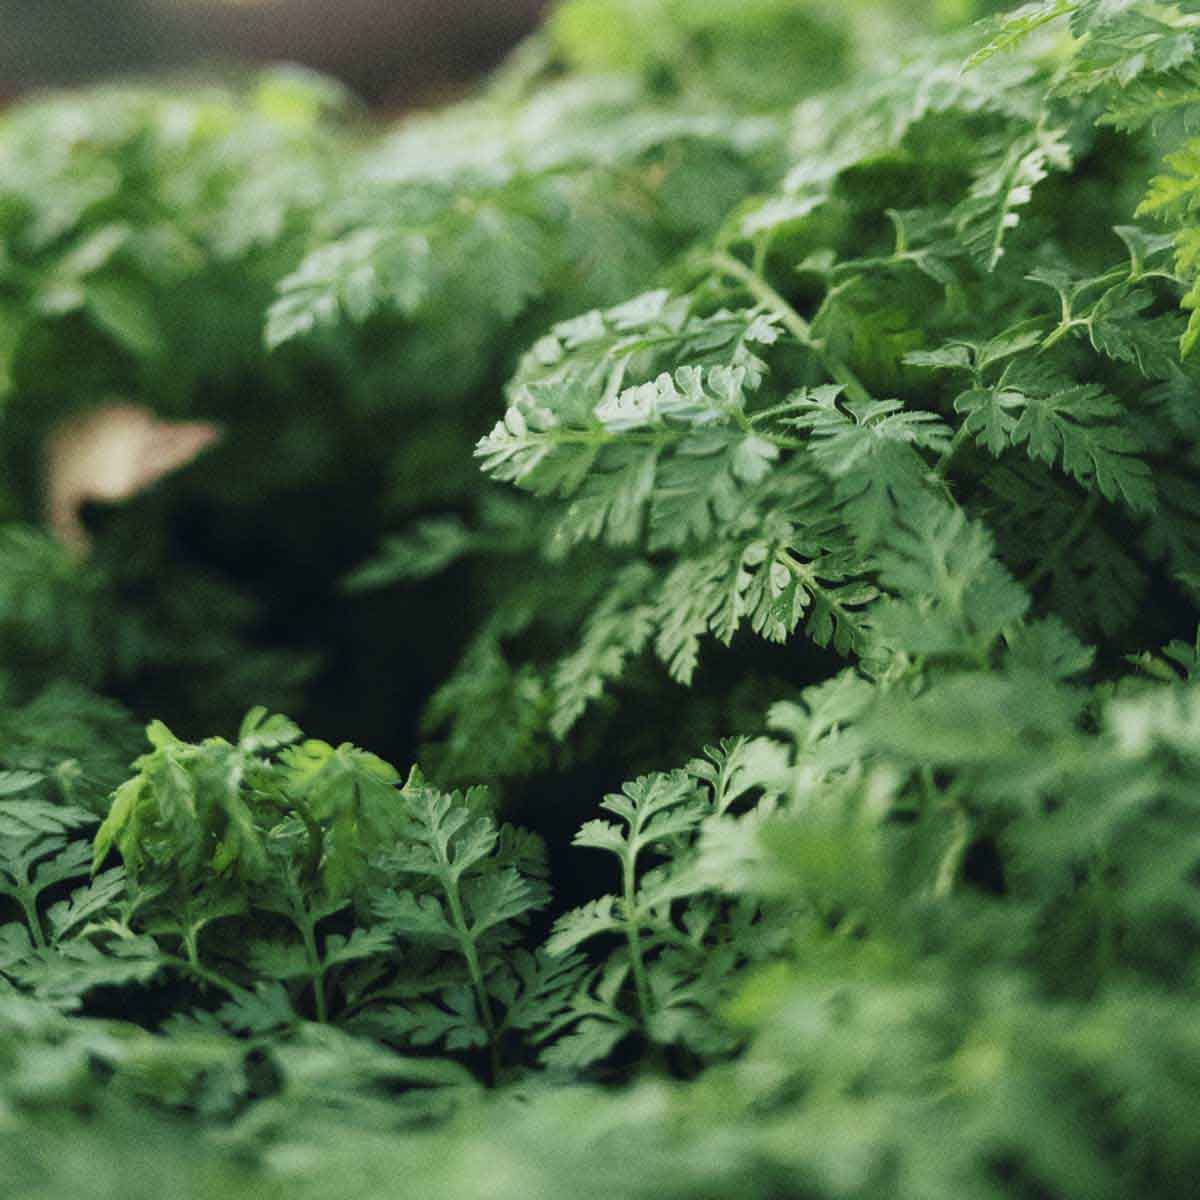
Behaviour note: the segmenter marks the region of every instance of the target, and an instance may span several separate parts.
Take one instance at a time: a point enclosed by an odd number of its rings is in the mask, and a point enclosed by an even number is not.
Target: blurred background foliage
[[[468,82],[499,61],[511,46],[535,26],[546,0],[342,0],[336,5],[317,0],[56,0],[52,3],[2,0],[0,14],[6,37],[0,48],[0,95],[45,85],[71,84],[136,72],[186,69],[209,62],[237,63],[294,61],[344,80],[356,93],[377,104],[404,104]]]
[[[546,0],[342,0],[334,6],[319,0],[56,0],[52,3],[0,0],[0,95],[139,72],[188,69],[205,63],[296,62],[342,80],[354,93],[379,106],[408,106],[468,85],[534,28],[549,7]],[[701,62],[714,40],[728,42],[732,31],[739,45],[712,81],[752,86],[748,99],[770,100],[756,90],[773,86],[772,59],[786,58],[798,35],[821,36],[814,4],[771,0],[678,0],[674,3],[639,3],[635,0],[592,0],[570,6],[553,17],[554,34],[571,65],[605,69],[640,69],[677,62],[681,41],[691,44],[688,54]],[[912,0],[890,6],[913,30],[961,24],[1002,6],[991,0]],[[823,0],[825,17],[838,16],[837,24],[879,28],[880,0]]]

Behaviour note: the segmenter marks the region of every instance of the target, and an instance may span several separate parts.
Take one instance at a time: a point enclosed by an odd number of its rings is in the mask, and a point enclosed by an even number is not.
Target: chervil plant
[[[1055,0],[989,16],[989,6],[568,0],[476,98],[378,134],[325,82],[286,72],[199,93],[122,90],[32,102],[0,122],[0,359],[11,475],[0,537],[0,1150],[13,1197],[160,1195],[818,1200],[1175,1200],[1196,1178],[1200,983],[1200,369],[1197,365],[1198,4]],[[170,416],[223,422],[222,448],[123,509],[86,515],[95,549],[81,560],[39,524],[39,445],[58,422],[116,395]]]

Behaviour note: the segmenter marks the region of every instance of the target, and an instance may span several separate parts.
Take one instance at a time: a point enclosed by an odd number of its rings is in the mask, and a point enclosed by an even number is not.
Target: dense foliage
[[[478,97],[379,134],[334,86],[294,70],[187,91],[132,86],[33,101],[0,118],[0,376],[7,461],[0,553],[0,1192],[5,1196],[651,1197],[834,1200],[1112,1200],[1190,1195],[1200,1164],[1200,638],[1200,56],[1197,0],[1037,0],[1006,16],[972,4],[567,0]],[[225,426],[221,446],[134,502],[86,513],[94,549],[81,560],[41,525],[42,445],[57,423],[113,398]]]

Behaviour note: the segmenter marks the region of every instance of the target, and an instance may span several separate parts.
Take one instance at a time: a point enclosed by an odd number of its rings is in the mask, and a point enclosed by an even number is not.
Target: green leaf
[[[133,286],[118,279],[106,280],[90,280],[85,289],[85,303],[90,316],[123,347],[139,358],[151,358],[166,353],[166,342],[155,315],[152,300]]]
[[[788,423],[811,432],[810,457],[833,481],[843,518],[849,525],[859,546],[864,550],[878,543],[895,519],[898,512],[924,494],[926,469],[916,450],[921,449],[942,453],[949,447],[949,429],[931,413],[905,411],[899,400],[839,403],[840,386],[800,393],[791,401],[798,414],[788,418]]]
[[[404,1044],[431,1046],[442,1042],[448,1051],[467,1050],[487,1045],[488,1038],[470,989],[460,987],[446,990],[443,1006],[429,1002],[420,1002],[404,1006],[391,1006],[364,1019],[365,1027],[379,1036]]]
[[[1106,499],[1123,501],[1134,512],[1149,512],[1155,508],[1155,490],[1150,469],[1138,455],[1142,445],[1133,431],[1116,423],[1122,409],[1114,398],[1097,385],[1081,385],[1061,391],[1028,396],[1012,434],[1014,444],[1026,444],[1030,456],[1051,463],[1059,463],[1065,471],[1087,486],[1095,487]]]
[[[467,910],[471,937],[476,938],[501,924],[521,919],[534,910],[544,906],[550,897],[546,885],[527,879],[515,867],[501,870],[489,872],[466,881],[463,887],[464,904]]]
[[[298,726],[287,717],[277,714],[270,714],[263,706],[257,706],[249,711],[243,721],[238,736],[239,747],[250,753],[260,753],[276,750],[299,739],[302,735]]]
[[[549,726],[555,737],[564,738],[592,702],[604,695],[606,684],[621,677],[628,661],[640,653],[651,637],[653,610],[647,599],[654,575],[642,564],[633,564],[615,578],[605,598],[587,618],[578,648],[557,663],[551,681],[555,698]]]
[[[383,930],[357,928],[348,937],[332,933],[326,940],[322,957],[323,965],[325,969],[351,962],[359,961],[388,953],[392,947],[392,938],[390,932]]]
[[[996,55],[1014,48],[1043,26],[1075,12],[1079,6],[1077,0],[1034,0],[996,19],[992,39],[973,53],[964,66],[964,70],[975,68]]]
[[[342,239],[314,249],[293,272],[279,283],[279,296],[269,310],[265,333],[266,346],[272,350],[287,342],[336,324],[344,315],[359,323],[376,311],[390,304],[408,316],[418,311],[430,289],[431,249],[427,238],[417,234],[394,236],[383,230],[370,228],[355,231]]]
[[[603,896],[579,908],[569,911],[558,918],[546,943],[547,952],[555,957],[565,956],[584,942],[600,935],[619,931],[624,928],[624,920],[614,913],[615,896]]]
[[[986,447],[997,458],[1012,444],[1019,419],[1017,415],[1024,406],[1025,398],[1021,393],[997,388],[971,390],[960,394],[954,401],[955,411],[965,415],[964,428],[974,436],[977,443]]]
[[[438,898],[430,895],[418,896],[411,892],[383,893],[374,900],[374,913],[390,933],[414,940],[429,940],[438,945],[454,945],[457,940],[454,928],[446,916],[443,904]]]
[[[1030,203],[1035,188],[1054,170],[1065,171],[1071,167],[1071,152],[1062,130],[1039,130],[1002,142],[992,150],[992,161],[979,170],[968,197],[956,209],[957,227],[968,251],[988,273],[995,270],[1005,252],[1005,242],[1010,232],[1019,223],[1019,210]]]

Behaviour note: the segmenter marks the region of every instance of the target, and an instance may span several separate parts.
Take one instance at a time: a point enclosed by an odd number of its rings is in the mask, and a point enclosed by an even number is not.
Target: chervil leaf
[[[899,401],[839,402],[839,389],[827,389],[819,393],[804,393],[792,400],[798,414],[788,420],[797,427],[811,430],[811,455],[818,466],[832,478],[843,515],[863,548],[875,545],[898,511],[923,490],[924,465],[916,450],[944,451],[948,445],[948,430],[932,413],[904,411]]]
[[[1046,178],[1051,169],[1066,170],[1071,164],[1070,149],[1062,130],[1039,130],[999,143],[992,152],[992,161],[979,171],[968,198],[959,205],[956,213],[958,230],[969,251],[987,272],[994,271],[1005,251],[1005,239],[1019,221],[1019,210],[1030,202],[1034,188]]]
[[[623,928],[623,922],[614,912],[615,897],[604,896],[578,909],[572,910],[559,918],[547,942],[547,950],[552,956],[560,957],[569,953],[584,942],[596,936],[617,931]]]
[[[434,896],[417,896],[410,892],[385,893],[378,898],[375,904],[375,915],[389,931],[413,940],[431,940],[436,944],[453,943],[455,939],[454,928],[445,915],[443,904]]]
[[[1121,411],[1115,399],[1094,385],[1082,385],[1061,391],[1027,396],[1021,415],[1012,431],[1013,442],[1026,445],[1031,457],[1061,464],[1065,471],[1085,484],[1095,487],[1106,499],[1122,501],[1135,511],[1146,512],[1154,508],[1155,494],[1150,470],[1137,455],[1141,447],[1135,433],[1114,421]]]

